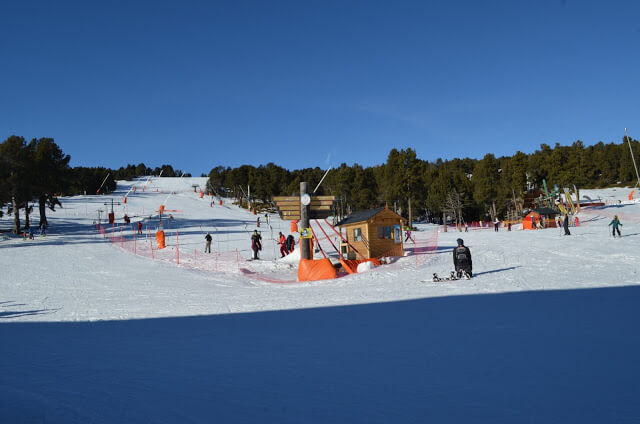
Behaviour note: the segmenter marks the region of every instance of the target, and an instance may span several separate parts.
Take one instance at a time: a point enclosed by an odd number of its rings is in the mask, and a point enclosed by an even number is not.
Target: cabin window
[[[353,233],[353,235],[354,241],[359,242],[363,241],[362,240],[362,229],[360,228],[354,228]]]
[[[379,226],[377,227],[378,239],[392,239],[392,227],[390,226]]]

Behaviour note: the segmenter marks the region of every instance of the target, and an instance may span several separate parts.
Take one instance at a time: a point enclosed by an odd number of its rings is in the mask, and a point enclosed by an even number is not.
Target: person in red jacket
[[[282,232],[279,232],[279,243],[280,247],[281,257],[283,257],[289,253],[289,252],[286,245],[286,239]]]

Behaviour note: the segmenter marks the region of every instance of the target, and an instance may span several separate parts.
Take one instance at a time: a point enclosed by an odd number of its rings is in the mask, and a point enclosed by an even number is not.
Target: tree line
[[[587,147],[579,140],[568,146],[541,144],[539,149],[529,154],[518,151],[513,155],[498,157],[489,153],[481,159],[461,158],[431,161],[419,159],[413,149],[391,149],[384,164],[369,167],[343,164],[329,172],[316,194],[336,196],[336,215],[346,215],[357,210],[373,208],[387,205],[407,218],[420,218],[438,222],[446,215],[457,215],[467,221],[505,217],[518,208],[516,203],[521,202],[526,190],[542,187],[543,179],[551,186],[589,188],[599,188],[619,184],[636,183],[635,172],[626,138],[620,143],[598,143]],[[290,171],[273,163],[256,167],[247,165],[234,168],[219,166],[212,169],[208,175],[207,190],[233,196],[241,203],[246,201],[249,185],[252,198],[269,203],[273,195],[299,195],[299,182],[308,181],[313,188],[321,179],[325,171],[317,167]],[[640,156],[640,143],[636,140],[629,140],[636,158]]]
[[[116,189],[116,180],[131,180],[134,176],[159,175],[161,171],[163,176],[174,177],[183,175],[182,171],[175,169],[170,165],[164,165],[152,169],[141,163],[137,165],[127,165],[116,170],[103,167],[69,167],[70,156],[64,153],[52,138],[35,138],[27,142],[24,137],[14,136],[9,137],[0,144],[0,217],[6,212],[12,214],[14,219],[14,233],[20,233],[22,229],[30,229],[30,215],[37,204],[39,215],[39,224],[47,225],[46,210],[61,207],[58,196],[65,195],[108,193]],[[21,210],[24,215],[24,226],[21,226]]]

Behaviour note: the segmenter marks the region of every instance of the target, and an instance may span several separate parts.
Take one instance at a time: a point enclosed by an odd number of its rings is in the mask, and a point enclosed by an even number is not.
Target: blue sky
[[[569,144],[579,139],[587,143],[620,141],[627,126],[632,137],[640,139],[640,65],[640,2],[540,1],[507,1],[393,2],[362,1],[94,2],[3,2],[0,8],[0,139],[15,133],[29,138],[51,136],[72,158],[72,165],[115,167],[139,161],[153,167],[165,162],[198,175],[215,166],[257,165],[272,162],[290,169],[358,162],[363,165],[383,164],[390,148],[414,148],[421,159],[480,157],[489,152],[501,155],[533,151],[542,143]]]

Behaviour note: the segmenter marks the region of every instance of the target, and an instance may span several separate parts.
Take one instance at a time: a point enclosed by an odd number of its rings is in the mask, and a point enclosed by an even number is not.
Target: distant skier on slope
[[[251,237],[251,247],[253,251],[253,259],[259,259],[258,255],[258,251],[262,249],[261,240],[262,239],[260,234],[259,234],[257,230],[253,230],[255,231]]]
[[[286,256],[289,252],[286,245],[286,239],[282,232],[279,232],[279,241],[281,257],[282,257]]]
[[[211,253],[211,246],[212,238],[209,232],[208,231],[205,237],[206,245],[205,243],[205,248],[204,252],[207,253]]]
[[[616,230],[617,232],[619,237],[621,237],[621,232],[620,234],[619,226],[622,226],[621,222],[619,220],[617,215],[615,215],[613,220],[610,222],[609,226],[612,226],[612,234],[615,239]]]
[[[564,231],[564,235],[571,235],[571,233],[569,231],[569,217],[567,213],[564,217],[563,226]]]
[[[472,277],[472,260],[470,251],[468,247],[464,246],[463,240],[459,238],[457,241],[458,245],[453,251],[453,255],[454,267],[457,274],[458,278],[460,278],[466,273],[468,277]]]

